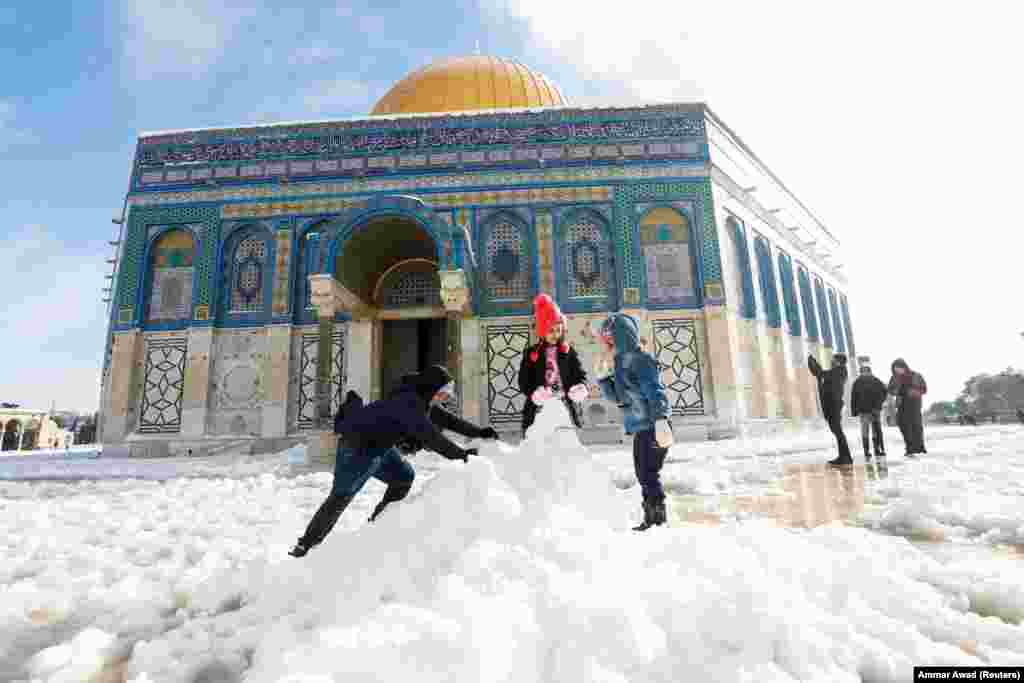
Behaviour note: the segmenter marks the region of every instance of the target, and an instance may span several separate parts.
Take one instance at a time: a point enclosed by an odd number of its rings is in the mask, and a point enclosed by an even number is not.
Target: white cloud
[[[361,112],[367,110],[367,103],[370,96],[370,89],[367,83],[345,78],[338,78],[315,83],[304,90],[301,96],[303,105],[313,117],[338,115],[344,111],[344,115]]]
[[[106,329],[106,309],[101,300],[106,266],[103,248],[97,245],[95,249],[70,249],[51,231],[44,226],[30,225],[15,230],[0,242],[0,263],[7,264],[0,272],[0,291],[4,292],[4,315],[0,320],[0,336],[4,341],[4,371],[0,375],[0,399],[35,408],[48,408],[55,399],[58,408],[92,411],[97,408],[100,370]]]
[[[190,74],[204,71],[224,53],[242,14],[239,10],[217,3],[206,3],[199,0],[123,0],[122,11],[125,31],[123,55],[128,72],[141,80],[164,76]]]
[[[646,3],[632,11],[604,12],[583,1],[496,0],[490,10],[496,23],[506,11],[529,25],[532,47],[571,64],[589,89],[584,100],[596,100],[594,89],[604,87],[621,102],[702,100],[708,102],[843,242],[850,279],[850,298],[858,351],[872,354],[878,367],[903,354],[928,377],[934,399],[953,397],[967,377],[981,370],[995,371],[1024,359],[1023,320],[1006,306],[1019,290],[1020,232],[1009,228],[1014,211],[1003,202],[1017,195],[1012,160],[1023,152],[1018,131],[1022,105],[1020,90],[1013,85],[1015,9],[1012,5],[982,2],[965,13],[954,6],[870,1],[837,12],[834,5],[780,2]]]

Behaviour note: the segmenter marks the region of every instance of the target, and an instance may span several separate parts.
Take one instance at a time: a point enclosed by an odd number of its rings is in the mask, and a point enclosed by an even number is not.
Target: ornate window
[[[829,309],[831,313],[834,331],[836,351],[845,354],[846,350],[842,324],[834,290],[829,289],[828,293],[829,305]]]
[[[272,240],[269,231],[254,227],[240,229],[230,236],[225,244],[223,270],[224,281],[221,314],[238,321],[252,321],[261,320],[270,314],[270,297],[273,257],[274,252]]]
[[[441,306],[440,291],[440,282],[436,264],[425,259],[411,259],[401,263],[382,276],[376,288],[374,299],[378,305],[387,308],[398,308],[414,306]]]
[[[840,296],[841,300],[842,316],[844,324],[846,340],[848,344],[851,354],[855,354],[856,352],[849,311],[847,298],[844,294]]]
[[[533,294],[533,284],[530,247],[525,225],[511,214],[501,213],[490,221],[485,229],[483,277],[485,295],[493,303],[529,301]]]
[[[745,318],[752,319],[756,318],[756,304],[753,285],[753,277],[748,244],[744,228],[740,222],[731,216],[726,222],[727,230],[735,246],[736,266],[735,278],[742,290],[742,303],[740,307],[741,313]]]
[[[803,266],[798,266],[798,274],[800,293],[804,316],[806,322],[808,339],[812,341],[818,341],[819,335],[817,317],[815,311],[813,295],[809,277]]]
[[[559,266],[558,288],[562,300],[570,310],[606,310],[613,307],[615,279],[613,273],[612,244],[607,224],[601,216],[594,211],[584,210],[571,213],[562,220],[557,242]]]
[[[802,329],[799,309],[797,303],[793,271],[790,257],[780,250],[778,259],[779,263],[779,272],[783,295],[783,299],[790,335],[798,337],[802,335]]]
[[[189,231],[182,229],[173,229],[162,234],[155,243],[152,250],[149,294],[147,312],[147,323],[167,323],[187,320],[191,318],[193,274],[193,262],[195,247],[193,236]]]
[[[648,302],[654,304],[677,303],[697,303],[697,287],[693,256],[690,245],[690,223],[685,215],[674,209],[659,207],[648,212],[643,216],[639,227],[641,247],[646,267]]]
[[[755,249],[758,260],[760,285],[768,326],[777,328],[781,327],[781,314],[778,299],[771,254],[766,240],[759,236],[755,241]]]
[[[815,290],[822,335],[822,340],[825,346],[832,347],[832,337],[831,326],[829,316],[829,309],[824,288],[820,279],[815,278]]]

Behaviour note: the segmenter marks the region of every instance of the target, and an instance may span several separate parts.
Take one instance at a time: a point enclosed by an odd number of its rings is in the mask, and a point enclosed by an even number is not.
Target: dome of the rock
[[[556,106],[568,104],[557,86],[543,75],[518,62],[489,56],[469,56],[440,60],[414,72],[396,83],[375,105],[371,114],[376,115],[469,111]]]

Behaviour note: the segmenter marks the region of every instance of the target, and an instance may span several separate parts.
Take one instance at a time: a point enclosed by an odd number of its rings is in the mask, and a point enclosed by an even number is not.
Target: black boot
[[[827,464],[831,466],[849,466],[853,464],[852,459],[848,457],[844,459],[841,455],[840,457],[830,460]]]
[[[305,556],[311,548],[321,543],[333,528],[344,511],[355,496],[336,496],[331,493],[314,515],[308,526],[304,535],[299,539],[294,547],[289,551],[289,555],[297,558]]]
[[[632,528],[635,531],[645,531],[653,525],[653,514],[651,504],[648,500],[645,499],[642,504],[644,516],[643,522],[639,525]]]

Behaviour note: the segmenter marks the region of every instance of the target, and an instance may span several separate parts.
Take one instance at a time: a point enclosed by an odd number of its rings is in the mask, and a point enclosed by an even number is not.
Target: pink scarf
[[[548,345],[546,350],[545,387],[550,388],[557,384],[561,385],[561,380],[557,360],[558,347],[555,345]],[[562,390],[564,393],[564,386]]]

